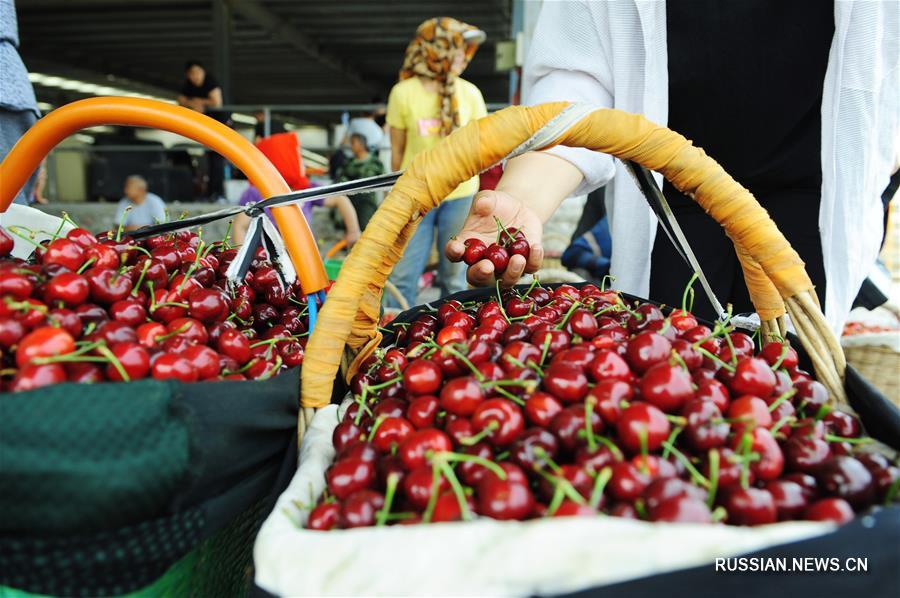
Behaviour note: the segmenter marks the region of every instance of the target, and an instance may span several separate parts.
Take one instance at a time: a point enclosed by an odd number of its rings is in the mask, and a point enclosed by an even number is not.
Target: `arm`
[[[361,234],[359,223],[355,209],[347,196],[340,195],[326,198],[323,203],[325,207],[337,209],[345,225],[345,234],[344,238],[347,242],[348,246],[352,246],[359,238]]]
[[[232,241],[234,245],[241,245],[244,241],[250,222],[250,218],[244,212],[240,212],[233,220],[232,233]]]
[[[543,258],[542,227],[568,195],[587,192],[606,183],[615,174],[612,157],[583,149],[555,148],[544,152],[531,152],[509,161],[496,190],[482,192],[477,195],[459,238],[448,243],[444,251],[449,259],[459,262],[464,251],[463,240],[474,236],[491,243],[496,233],[495,215],[507,226],[517,226],[523,230],[531,246],[531,254],[527,262],[520,256],[513,256],[501,281],[505,286],[515,284],[523,273],[538,271]],[[561,100],[582,101],[601,106],[613,106],[612,71],[591,10],[605,10],[604,2],[589,6],[587,2],[549,2],[543,4],[525,67],[523,88],[528,105]],[[490,285],[494,279],[492,263],[483,260],[468,269],[469,282],[475,285]]]
[[[391,165],[392,171],[396,171],[400,170],[406,146],[407,138],[407,133],[405,129],[399,129],[392,126],[390,127],[391,143]]]
[[[217,108],[223,106],[222,92],[221,88],[217,87],[210,91],[208,98],[204,102],[207,107]]]

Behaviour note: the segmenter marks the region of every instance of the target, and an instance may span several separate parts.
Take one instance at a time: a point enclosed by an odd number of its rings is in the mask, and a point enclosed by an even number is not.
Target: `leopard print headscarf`
[[[440,17],[424,21],[417,29],[416,35],[407,48],[399,77],[400,81],[419,75],[439,81],[440,87],[441,106],[440,113],[442,135],[447,135],[460,126],[460,122],[455,87],[457,76],[451,71],[455,50],[464,49],[466,67],[479,46],[485,35],[477,28],[449,17]]]

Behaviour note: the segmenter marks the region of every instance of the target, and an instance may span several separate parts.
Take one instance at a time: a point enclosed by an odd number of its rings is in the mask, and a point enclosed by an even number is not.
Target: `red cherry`
[[[528,260],[530,256],[530,244],[523,238],[517,238],[517,239],[509,243],[506,247],[510,255],[519,255]]]
[[[665,361],[670,357],[672,346],[667,339],[654,332],[647,331],[634,336],[628,343],[626,349],[626,356],[633,369],[638,373],[642,374],[654,364]]]
[[[22,323],[17,320],[10,318],[0,319],[0,346],[4,349],[8,349],[17,343],[25,336],[26,330]]]
[[[706,503],[701,499],[685,496],[678,496],[667,500],[661,503],[651,514],[651,520],[655,521],[685,523],[712,523],[712,515]]]
[[[103,369],[98,365],[94,363],[80,362],[69,362],[64,364],[67,378],[69,382],[86,384],[102,382],[106,379]]]
[[[90,341],[102,340],[109,346],[118,343],[125,343],[138,342],[138,338],[135,330],[126,324],[116,321],[109,321],[98,326],[95,332],[90,335]]]
[[[697,451],[707,451],[712,448],[724,446],[730,431],[730,426],[722,420],[722,414],[713,402],[700,399],[694,399],[686,404],[681,415],[686,418],[685,437],[690,445]]]
[[[504,480],[499,479],[495,476],[486,476],[479,485],[477,494],[478,498],[478,513],[484,516],[500,520],[521,520],[528,516],[534,508],[534,498],[527,485],[512,480],[508,478]]]
[[[761,397],[767,397],[772,394],[777,381],[776,376],[766,361],[762,359],[749,357],[738,360],[730,386],[733,392],[737,394],[746,394]]]
[[[70,272],[63,272],[53,277],[47,284],[44,291],[44,298],[48,303],[57,302],[61,302],[69,306],[76,306],[85,302],[90,292],[90,287],[87,280],[83,276]]]
[[[464,241],[465,249],[463,257],[463,261],[469,266],[471,266],[483,259],[486,248],[485,243],[479,239],[475,238],[469,238]]]
[[[14,240],[11,235],[9,235],[3,227],[0,227],[0,257],[5,257],[10,255],[14,247]]]
[[[343,500],[355,492],[369,488],[375,480],[375,468],[373,462],[355,458],[345,458],[336,462],[326,473],[326,481],[329,491],[339,500]]]
[[[435,419],[439,409],[439,403],[438,398],[432,395],[422,395],[413,399],[409,404],[405,412],[405,416],[415,428],[420,429],[428,428],[434,426]]]
[[[320,503],[310,512],[307,524],[308,529],[319,531],[328,531],[336,527],[338,523],[340,515],[340,507],[337,503],[332,502],[328,503]]]
[[[66,238],[57,238],[48,245],[45,253],[43,254],[42,261],[43,265],[58,264],[74,272],[78,270],[85,261],[84,248],[78,244]]]
[[[588,380],[580,367],[561,362],[551,364],[547,369],[543,381],[543,388],[552,395],[565,403],[571,403],[581,401],[588,394]]]
[[[597,352],[595,357],[587,369],[593,381],[598,382],[609,379],[626,381],[630,381],[633,377],[627,363],[617,354],[607,350]]]
[[[748,488],[734,487],[724,492],[723,505],[728,513],[728,522],[734,525],[751,526],[774,523],[777,519],[777,511],[772,494],[766,490],[752,487]]]
[[[145,307],[138,301],[134,299],[123,299],[112,304],[109,309],[109,314],[113,320],[131,327],[137,327],[146,322],[147,314]]]
[[[161,353],[153,362],[151,370],[152,377],[159,380],[170,379],[174,379],[188,383],[197,381],[198,377],[198,373],[188,360],[181,356],[173,353]]]
[[[875,497],[875,484],[871,473],[860,461],[852,457],[840,455],[833,457],[821,465],[815,473],[819,486],[824,493],[843,499],[857,508],[861,509],[871,504]]]
[[[730,400],[730,396],[726,386],[717,380],[713,379],[709,380],[702,380],[697,382],[697,388],[695,393],[695,397],[700,400],[711,401],[722,413],[727,410]]]
[[[222,292],[217,289],[200,288],[191,292],[189,296],[189,312],[192,317],[203,322],[214,322],[224,320],[228,315],[228,306],[225,297]]]
[[[384,506],[384,497],[380,493],[370,490],[363,490],[353,494],[345,500],[341,506],[340,521],[341,526],[345,528],[350,528],[367,526],[371,526],[375,524],[376,515]]]
[[[31,295],[33,289],[33,285],[29,278],[19,272],[15,272],[8,270],[0,270],[0,296],[9,295],[18,300],[23,300],[27,298]]]
[[[93,268],[97,268],[103,270],[112,270],[118,268],[120,264],[120,257],[116,250],[108,245],[99,244],[88,247],[85,251],[84,257],[86,262],[90,261]],[[167,277],[164,271],[163,276],[163,282]]]
[[[434,481],[434,474],[431,466],[423,465],[409,471],[404,477],[402,483],[403,492],[411,506],[420,511],[425,509],[430,501],[435,488]],[[438,476],[437,492],[440,493],[450,489],[450,484],[442,474]]]
[[[430,453],[450,452],[453,447],[449,437],[441,431],[434,429],[424,429],[411,432],[400,445],[398,453],[408,471],[424,465]]]
[[[205,380],[213,378],[219,375],[220,369],[219,355],[214,350],[207,346],[203,345],[196,345],[187,348],[182,355],[186,358],[197,371],[200,380]]]
[[[506,249],[496,244],[490,244],[485,250],[482,257],[491,262],[494,268],[494,272],[495,276],[500,277],[506,270],[510,258],[509,253]]]
[[[532,423],[538,426],[547,427],[558,412],[563,410],[562,404],[554,397],[544,392],[539,391],[534,393],[526,400],[524,408],[527,419]]]
[[[464,417],[472,415],[485,398],[484,393],[477,379],[469,376],[448,380],[440,391],[440,407],[450,413]]]
[[[136,342],[123,342],[111,345],[110,349],[127,375],[129,380],[132,381],[145,378],[150,370],[150,359],[149,355],[144,347]],[[125,381],[122,377],[118,369],[112,364],[108,364],[106,368],[105,372],[108,379],[114,381]]]
[[[42,387],[62,383],[66,381],[66,372],[63,365],[56,363],[40,365],[28,364],[21,367],[16,374],[11,383],[10,388],[11,392],[19,392],[31,390]]]
[[[491,429],[488,435],[489,440],[494,446],[501,447],[507,446],[519,437],[524,430],[524,418],[520,409],[513,402],[506,399],[494,399],[484,400],[477,408],[472,416],[472,424],[476,432],[480,432],[486,429]]]
[[[649,472],[641,468],[630,462],[616,462],[611,466],[612,476],[609,483],[608,489],[611,495],[619,500],[626,501],[632,501],[639,497],[645,490],[652,480]]]
[[[150,322],[140,325],[136,330],[136,332],[139,342],[146,347],[151,348],[157,347],[160,341],[159,339],[167,334],[168,330],[163,325],[156,322]]]
[[[440,388],[443,378],[441,370],[434,362],[423,359],[416,359],[409,363],[409,364],[403,372],[403,382],[404,386],[409,393],[415,395],[430,395],[436,393]]]
[[[647,403],[635,402],[622,412],[616,425],[617,431],[621,445],[628,451],[632,453],[642,452],[642,445],[649,451],[653,451],[660,447],[662,442],[666,440],[670,432],[670,425],[664,413],[655,407]]]
[[[831,455],[831,450],[828,443],[824,439],[811,436],[800,436],[794,435],[784,443],[784,452],[787,465],[790,470],[799,472],[810,473],[818,469]]]
[[[67,239],[74,242],[82,247],[82,248],[87,249],[98,244],[99,242],[97,238],[90,232],[82,228],[72,228],[66,235]]]
[[[132,290],[132,283],[130,278],[125,275],[120,275],[116,270],[100,269],[95,267],[86,271],[84,275],[90,286],[90,296],[95,302],[108,305],[120,300],[125,299]]]
[[[674,366],[667,363],[658,363],[647,370],[641,379],[640,384],[641,397],[661,410],[668,413],[677,413],[685,403],[692,398],[694,394],[692,380],[688,373],[679,366]]]
[[[824,498],[810,505],[804,513],[803,519],[814,521],[824,521],[836,523],[842,525],[851,521],[854,517],[854,513],[852,508],[848,502],[840,498]]]
[[[561,447],[567,451],[573,451],[579,446],[588,444],[587,435],[587,415],[585,407],[579,403],[565,408],[552,419],[549,429],[557,438]],[[595,435],[603,432],[603,421],[597,412],[590,411],[590,429]]]
[[[361,441],[363,437],[362,431],[352,420],[344,419],[335,428],[333,432],[332,439],[333,444],[337,452],[340,452],[352,445]]]
[[[383,419],[372,437],[372,444],[380,451],[386,453],[391,451],[395,445],[399,445],[408,436],[414,431],[413,426],[405,419],[401,417],[387,417]]]
[[[457,496],[453,491],[445,491],[438,496],[432,515],[431,521],[435,523],[442,522],[458,521],[462,520],[462,511]],[[476,507],[474,500],[471,496],[466,496],[465,500],[469,513],[474,512]]]
[[[464,342],[467,338],[468,335],[465,329],[455,326],[447,326],[439,331],[436,337],[437,344],[443,346],[448,344],[452,344]]]
[[[729,418],[738,422],[741,427],[746,427],[750,428],[757,427],[771,428],[773,424],[772,418],[767,405],[763,400],[755,396],[743,396],[731,402],[726,413]]]
[[[170,321],[167,325],[167,330],[171,333],[177,333],[177,335],[197,344],[205,344],[208,340],[208,333],[204,325],[195,319],[187,317],[182,317]]]
[[[797,352],[785,342],[768,342],[759,353],[759,357],[763,358],[769,365],[774,367],[776,363],[780,363],[779,368],[783,368],[790,371],[798,367],[799,363],[799,358]]]
[[[780,479],[769,482],[765,487],[772,495],[775,505],[777,514],[779,521],[789,520],[798,518],[805,510],[809,504],[809,500],[803,487],[796,482],[784,479]]]
[[[67,332],[58,328],[46,326],[38,328],[29,333],[19,342],[15,357],[16,364],[22,368],[36,359],[53,357],[67,354],[75,351],[75,343],[73,337]]]

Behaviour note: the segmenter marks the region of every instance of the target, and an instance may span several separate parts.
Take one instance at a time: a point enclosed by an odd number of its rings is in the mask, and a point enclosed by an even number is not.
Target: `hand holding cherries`
[[[465,251],[462,260],[470,267],[484,259],[490,261],[494,269],[494,274],[497,279],[501,279],[509,264],[510,258],[514,255],[520,255],[527,261],[530,256],[530,246],[523,232],[513,227],[507,228],[496,218],[497,228],[497,241],[488,245],[479,239],[474,237],[464,240]]]

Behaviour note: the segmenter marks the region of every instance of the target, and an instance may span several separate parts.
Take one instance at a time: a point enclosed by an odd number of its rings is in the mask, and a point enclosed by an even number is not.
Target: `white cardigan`
[[[883,232],[881,195],[900,155],[900,6],[897,0],[837,0],[834,7],[835,28],[823,90],[821,152],[823,179],[819,220],[827,282],[825,301],[827,319],[837,332],[843,325],[857,291],[877,257]],[[666,9],[664,0],[566,1],[544,0],[526,61],[523,83],[524,101],[529,104],[563,100],[580,101],[646,115],[652,121],[666,125],[668,112]],[[657,222],[631,178],[623,175],[623,165],[609,156],[575,148],[556,148],[551,151],[575,164],[586,177],[578,195],[612,181],[613,201],[609,202],[613,249],[611,268],[618,288],[644,297],[648,296],[651,254]]]

